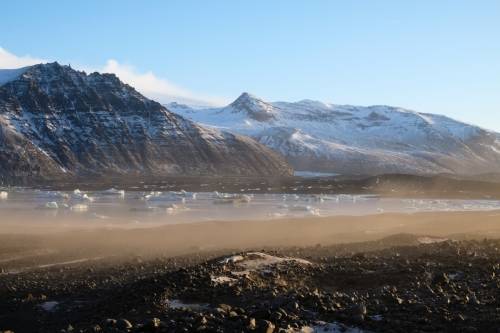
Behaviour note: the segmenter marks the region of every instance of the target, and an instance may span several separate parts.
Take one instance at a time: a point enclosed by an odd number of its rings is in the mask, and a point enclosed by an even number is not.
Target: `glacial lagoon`
[[[252,220],[311,217],[346,216],[357,216],[387,213],[445,212],[483,211],[500,210],[500,200],[409,198],[382,197],[375,195],[329,194],[278,194],[274,193],[242,194],[235,193],[168,191],[163,192],[127,191],[112,189],[97,191],[53,191],[19,188],[9,188],[0,191],[0,225],[14,221],[18,223],[32,222],[42,224],[47,223],[68,225],[107,226],[146,226],[207,221]]]

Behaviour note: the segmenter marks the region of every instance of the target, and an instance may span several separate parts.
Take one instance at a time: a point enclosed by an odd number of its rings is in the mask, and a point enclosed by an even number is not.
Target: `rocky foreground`
[[[0,277],[0,330],[21,332],[299,332],[500,332],[500,240],[471,241],[452,241],[441,239],[399,235],[378,241],[343,245],[272,249],[238,253],[226,251],[177,257],[133,258],[97,258],[30,269],[4,270]]]

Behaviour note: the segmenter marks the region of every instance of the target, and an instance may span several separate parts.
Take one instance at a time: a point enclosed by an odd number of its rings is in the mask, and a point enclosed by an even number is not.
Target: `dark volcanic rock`
[[[367,332],[497,332],[500,324],[499,300],[500,272],[499,258],[500,240],[459,241],[407,246],[389,246],[390,239],[384,239],[386,246],[377,250],[377,242],[317,247],[276,249],[258,256],[255,252],[233,253],[200,253],[183,257],[146,259],[141,262],[133,260],[87,263],[63,269],[58,266],[0,276],[0,330],[12,329],[16,332],[58,332],[63,328],[68,333],[70,323],[74,332],[166,332],[301,332],[302,327],[309,331],[315,326],[315,332],[343,332],[355,327]],[[40,306],[54,300],[59,304],[56,308]],[[433,278],[447,275],[446,284]],[[363,246],[364,251],[360,254],[358,246]],[[92,271],[87,265],[95,265]]]
[[[160,104],[144,97],[131,87],[121,82],[115,75],[94,73],[89,75],[55,63],[27,67],[20,71],[17,78],[0,86],[0,177],[21,180],[27,177],[35,179],[67,178],[105,176],[130,176],[207,175],[265,176],[289,175],[291,170],[281,157],[249,138],[205,128],[172,113]]]

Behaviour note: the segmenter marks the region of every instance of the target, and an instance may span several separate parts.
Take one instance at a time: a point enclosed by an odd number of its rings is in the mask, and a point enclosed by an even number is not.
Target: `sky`
[[[383,0],[271,0],[225,0],[203,1],[199,0],[135,1],[119,0],[53,1],[2,1],[0,27],[0,68],[14,68],[38,62],[54,61],[87,71],[113,72],[149,97],[165,102],[176,101],[201,105],[225,105],[245,91],[269,101],[292,101],[310,99],[339,104],[398,106],[422,112],[442,114],[500,132],[500,0],[421,0],[417,1]]]

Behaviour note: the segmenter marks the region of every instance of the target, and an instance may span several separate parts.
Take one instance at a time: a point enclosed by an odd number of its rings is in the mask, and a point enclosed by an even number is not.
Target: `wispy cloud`
[[[13,69],[33,65],[35,64],[47,62],[47,60],[32,57],[31,55],[19,56],[15,55],[0,47],[0,69]]]
[[[117,60],[109,59],[103,67],[81,66],[74,66],[75,68],[89,72],[97,71],[104,73],[113,73],[119,77],[122,81],[132,86],[137,90],[146,96],[162,103],[174,102],[184,103],[197,106],[219,106],[227,103],[226,99],[195,93],[187,89],[180,87],[166,79],[156,76],[152,71],[144,72],[140,72],[131,65],[119,63]],[[28,55],[20,56],[15,55],[0,47],[0,69],[10,69],[23,67],[40,63],[45,63],[50,60],[37,58]]]
[[[124,82],[128,83],[142,93],[151,98],[163,102],[178,101],[176,102],[205,106],[216,106],[225,104],[227,101],[221,98],[212,97],[194,93],[187,89],[178,86],[166,79],[157,77],[154,73],[150,71],[143,73],[138,72],[132,65],[122,64],[111,58],[99,72],[114,73]]]

